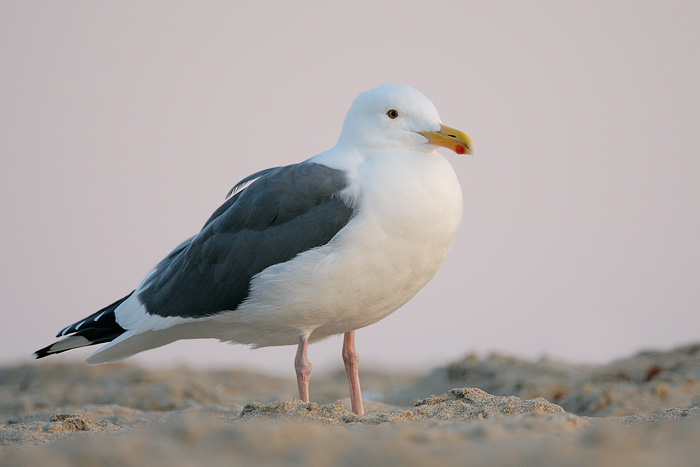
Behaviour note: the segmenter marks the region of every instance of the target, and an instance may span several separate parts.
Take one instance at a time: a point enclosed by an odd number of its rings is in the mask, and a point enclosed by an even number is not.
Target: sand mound
[[[269,404],[254,403],[246,405],[241,412],[241,419],[258,418],[292,418],[317,422],[332,425],[340,425],[348,423],[367,423],[372,424],[401,422],[406,423],[421,420],[435,420],[450,421],[478,419],[501,415],[514,415],[528,413],[544,414],[549,413],[565,413],[562,408],[541,398],[524,401],[516,397],[504,397],[494,396],[476,388],[458,388],[440,396],[433,396],[415,403],[411,409],[377,410],[370,407],[365,415],[359,416],[352,413],[340,401],[330,405],[321,405],[314,403],[305,404],[298,400],[280,401]]]
[[[399,389],[389,396],[388,400],[396,404],[402,404],[424,395],[426,391],[440,393],[455,387],[463,386],[478,387],[496,395],[515,395],[522,398],[543,397],[562,406],[566,411],[589,416],[621,416],[645,413],[677,407],[690,407],[700,405],[700,345],[691,345],[665,352],[645,352],[601,366],[578,365],[543,359],[534,362],[497,354],[493,354],[483,359],[470,355],[445,367],[439,368],[412,384]]]

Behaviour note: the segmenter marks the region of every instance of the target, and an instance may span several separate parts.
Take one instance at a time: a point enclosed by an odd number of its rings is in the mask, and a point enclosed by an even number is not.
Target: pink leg
[[[363,404],[362,403],[361,392],[358,368],[359,357],[355,350],[355,331],[345,332],[342,355],[346,370],[350,391],[352,410],[355,414],[360,415],[364,414]]]
[[[294,363],[297,379],[299,393],[299,397],[303,402],[308,403],[309,401],[309,381],[312,368],[312,364],[307,358],[307,353],[308,337],[304,336],[299,339],[298,348]]]

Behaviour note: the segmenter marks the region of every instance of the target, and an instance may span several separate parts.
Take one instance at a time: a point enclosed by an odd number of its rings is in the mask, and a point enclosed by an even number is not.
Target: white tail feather
[[[128,331],[122,334],[115,339],[92,354],[85,360],[86,364],[93,365],[119,362],[137,353],[147,350],[165,345],[181,338],[178,334],[166,329],[159,331],[148,331],[138,334]]]

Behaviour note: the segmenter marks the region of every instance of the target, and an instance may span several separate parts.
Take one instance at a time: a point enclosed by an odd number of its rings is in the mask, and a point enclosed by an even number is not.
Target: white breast
[[[234,312],[211,317],[219,330],[216,334],[220,339],[260,346],[296,344],[301,334],[309,335],[312,341],[367,326],[387,316],[413,297],[435,274],[443,262],[454,240],[462,215],[462,194],[452,167],[441,155],[396,151],[369,158],[354,167],[348,193],[357,195],[357,214],[328,244],[302,253],[290,261],[267,268],[252,280],[250,297]]]

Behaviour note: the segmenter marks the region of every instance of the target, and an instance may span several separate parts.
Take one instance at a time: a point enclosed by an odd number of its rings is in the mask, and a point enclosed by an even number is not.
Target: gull
[[[80,347],[106,343],[86,359],[88,365],[117,362],[137,353],[182,339],[209,338],[256,347],[298,345],[294,363],[300,400],[309,403],[309,381],[312,365],[307,357],[307,344],[335,335],[344,334],[342,355],[348,378],[353,413],[364,414],[358,370],[359,357],[355,349],[355,331],[381,320],[402,306],[433,278],[445,259],[456,236],[462,215],[462,193],[454,169],[436,149],[447,148],[458,154],[472,154],[472,143],[464,133],[443,125],[434,104],[414,88],[396,85],[383,85],[357,96],[348,112],[336,146],[300,163],[258,171],[235,185],[226,201],[210,216],[199,233],[184,241],[146,275],[134,292],[57,333],[60,340],[33,353],[36,359]]]

